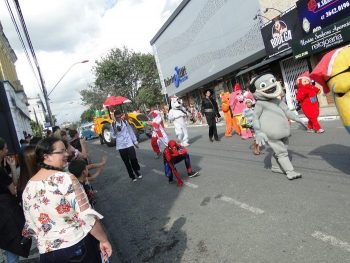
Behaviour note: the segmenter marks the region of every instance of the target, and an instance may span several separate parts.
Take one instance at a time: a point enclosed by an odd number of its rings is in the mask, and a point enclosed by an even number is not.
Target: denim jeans
[[[69,247],[56,250],[46,253],[40,255],[40,263],[71,263],[75,262],[86,263],[97,263],[101,262],[101,256],[98,247],[98,241],[92,236],[89,233],[87,236],[76,244]]]
[[[7,259],[7,263],[19,263],[19,256],[11,252],[7,251],[5,251],[6,259]]]

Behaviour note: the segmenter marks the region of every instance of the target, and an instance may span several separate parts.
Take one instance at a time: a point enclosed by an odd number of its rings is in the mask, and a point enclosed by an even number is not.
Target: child
[[[106,157],[103,157],[101,162],[100,163],[87,165],[85,161],[83,160],[73,160],[73,161],[69,163],[69,167],[68,168],[69,172],[76,176],[79,181],[82,185],[86,193],[90,203],[92,207],[94,207],[96,203],[95,191],[93,189],[88,180],[92,181],[96,180],[97,176],[99,176],[101,173],[105,165],[106,161]],[[88,170],[91,169],[95,169],[93,168],[97,168],[97,170],[94,175],[90,175]]]
[[[184,160],[185,162],[186,169],[189,177],[191,178],[196,176],[199,174],[197,171],[193,171],[191,167],[189,154],[187,152],[186,148],[175,142],[174,140],[170,140],[167,147],[165,149],[163,153],[164,167],[165,173],[169,180],[169,184],[173,182],[173,176],[174,174],[177,180],[177,186],[181,186],[183,185],[183,181],[179,175],[175,166],[175,164],[176,164]]]
[[[253,108],[253,103],[252,99],[248,98],[245,98],[245,101],[246,107],[243,111],[242,113],[243,117],[241,121],[241,126],[250,130],[250,131],[253,135],[255,137],[254,131],[252,127],[253,127],[254,112],[252,106]],[[261,154],[260,153],[260,149],[258,144],[257,144],[255,138],[252,145],[252,146],[254,154],[257,155]],[[244,119],[247,122],[243,123]]]

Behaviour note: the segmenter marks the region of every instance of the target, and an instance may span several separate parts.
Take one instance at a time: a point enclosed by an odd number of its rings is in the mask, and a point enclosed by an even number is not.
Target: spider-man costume
[[[184,160],[188,176],[191,177],[198,175],[198,172],[196,172],[192,171],[190,160],[190,157],[188,153],[186,148],[178,144],[173,140],[170,140],[167,147],[165,149],[163,153],[164,167],[164,169],[165,173],[169,180],[169,183],[173,182],[173,176],[175,176],[177,181],[177,186],[181,186],[183,185],[183,181],[179,175],[175,166],[175,164],[176,164]]]

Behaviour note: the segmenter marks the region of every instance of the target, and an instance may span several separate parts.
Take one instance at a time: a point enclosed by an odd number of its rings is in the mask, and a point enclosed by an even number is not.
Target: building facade
[[[19,143],[20,139],[24,138],[25,134],[32,134],[30,123],[30,114],[29,114],[27,97],[19,80],[18,79],[14,63],[16,62],[17,58],[4,33],[0,22],[0,121],[1,125],[0,133],[0,137],[5,138],[8,143],[9,149],[14,152],[18,151]]]
[[[30,118],[38,124],[44,129],[46,129],[47,124],[48,124],[46,120],[47,120],[48,116],[47,115],[46,109],[42,100],[38,93],[38,96],[34,98],[28,98],[28,102],[29,106],[28,106],[30,114]]]
[[[187,104],[195,104],[199,107],[204,88],[213,88],[219,103],[219,90],[231,91],[234,83],[238,82],[246,89],[252,76],[267,71],[273,72],[286,88],[288,106],[292,109],[296,106],[294,89],[296,78],[305,71],[311,71],[326,51],[296,59],[292,44],[305,36],[298,13],[298,3],[294,0],[279,1],[275,0],[253,0],[240,2],[220,0],[184,0],[157,33],[151,41],[164,93],[170,96],[175,95],[182,97]],[[291,24],[284,39],[275,35],[272,30],[277,23],[283,24],[284,20]],[[330,95],[320,94],[319,101],[321,106],[333,105],[333,101]],[[324,1],[320,0],[300,0],[297,2],[311,2],[321,6]],[[275,52],[268,49],[266,41],[268,33]],[[327,2],[331,5],[345,0],[331,0]]]

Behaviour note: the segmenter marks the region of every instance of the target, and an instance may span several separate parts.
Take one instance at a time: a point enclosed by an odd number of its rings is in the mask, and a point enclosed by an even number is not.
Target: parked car
[[[93,123],[86,123],[88,124],[83,124],[80,128],[80,137],[87,140],[91,139],[98,138],[98,136],[94,131],[94,127]]]

